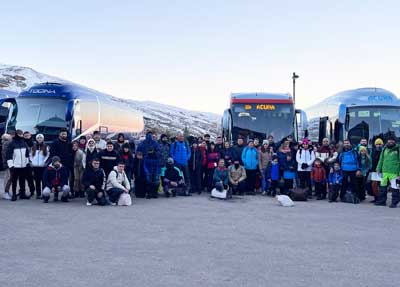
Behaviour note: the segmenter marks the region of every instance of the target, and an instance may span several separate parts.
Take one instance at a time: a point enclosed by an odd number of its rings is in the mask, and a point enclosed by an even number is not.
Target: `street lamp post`
[[[297,75],[294,71],[292,76],[293,84],[293,100],[295,104],[295,98],[296,100],[295,93],[295,89],[296,79],[300,78],[299,77],[299,75]]]

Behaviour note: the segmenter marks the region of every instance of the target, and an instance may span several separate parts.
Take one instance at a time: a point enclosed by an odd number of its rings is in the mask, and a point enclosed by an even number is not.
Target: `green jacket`
[[[396,175],[400,174],[400,146],[396,144],[396,146],[390,149],[386,147],[385,147],[380,156],[380,157],[376,170],[378,172],[396,174]]]

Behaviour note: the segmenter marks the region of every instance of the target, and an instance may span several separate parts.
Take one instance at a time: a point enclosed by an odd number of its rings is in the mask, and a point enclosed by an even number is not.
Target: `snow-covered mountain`
[[[171,106],[149,101],[140,101],[120,99],[123,102],[125,102],[133,108],[139,110],[143,113],[145,121],[145,129],[155,130],[159,133],[167,133],[171,135],[178,131],[184,131],[186,127],[189,134],[197,136],[208,133],[215,138],[220,131],[220,124],[221,116],[214,114],[205,112],[191,111],[177,107]],[[36,84],[44,82],[50,82],[71,83],[70,81],[64,80],[56,77],[41,73],[27,67],[13,66],[0,64],[0,89],[3,89],[15,92],[19,92]]]

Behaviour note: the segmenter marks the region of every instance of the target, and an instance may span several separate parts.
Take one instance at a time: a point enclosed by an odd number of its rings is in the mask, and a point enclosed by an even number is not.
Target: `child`
[[[272,196],[274,197],[276,194],[276,190],[278,186],[280,178],[280,172],[278,158],[275,154],[272,158],[272,160],[268,165],[264,175],[265,177],[269,183],[270,188],[268,192],[267,191],[267,195]],[[262,194],[265,195],[265,193]]]
[[[326,191],[326,172],[321,160],[318,158],[314,161],[314,165],[313,169],[310,174],[312,182],[314,183],[316,198],[317,196],[317,200],[322,200],[326,199],[327,192]]]
[[[286,159],[284,163],[283,170],[284,188],[286,195],[290,196],[293,191],[293,185],[296,174],[295,173],[296,167],[296,163],[291,153],[287,153],[286,155]]]
[[[329,202],[336,202],[336,200],[339,195],[342,185],[342,178],[343,178],[341,169],[340,164],[339,162],[334,162],[334,167],[330,170],[328,182],[329,182],[329,192],[328,199],[329,197]]]

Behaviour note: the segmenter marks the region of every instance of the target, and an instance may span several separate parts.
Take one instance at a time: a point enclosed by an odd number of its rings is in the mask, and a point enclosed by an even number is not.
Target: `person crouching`
[[[86,192],[87,196],[87,201],[86,205],[90,207],[95,199],[98,205],[103,206],[108,204],[105,194],[105,183],[106,183],[104,170],[100,168],[100,161],[98,158],[94,158],[84,172],[82,179],[82,183]]]
[[[60,157],[54,156],[52,159],[51,163],[45,170],[43,176],[43,180],[44,188],[42,194],[44,203],[48,203],[51,193],[54,193],[54,202],[58,201],[58,197],[60,192],[62,193],[61,202],[68,202],[68,200],[70,189],[68,185],[69,174],[69,170],[64,166],[61,163]]]
[[[183,175],[179,168],[175,166],[173,158],[167,158],[166,166],[161,169],[161,180],[164,193],[167,198],[171,196],[171,191],[174,198],[178,192],[178,195],[191,195],[187,192],[186,187],[184,180]]]
[[[228,174],[228,170],[225,166],[225,160],[223,159],[219,159],[217,168],[214,170],[213,181],[213,187],[214,187],[219,191],[227,190],[228,188],[228,183],[229,179]]]
[[[116,205],[118,201],[121,194],[130,192],[130,183],[127,176],[126,175],[124,170],[125,166],[124,162],[119,162],[117,166],[115,166],[108,176],[106,188],[109,199],[111,203],[111,205]]]

